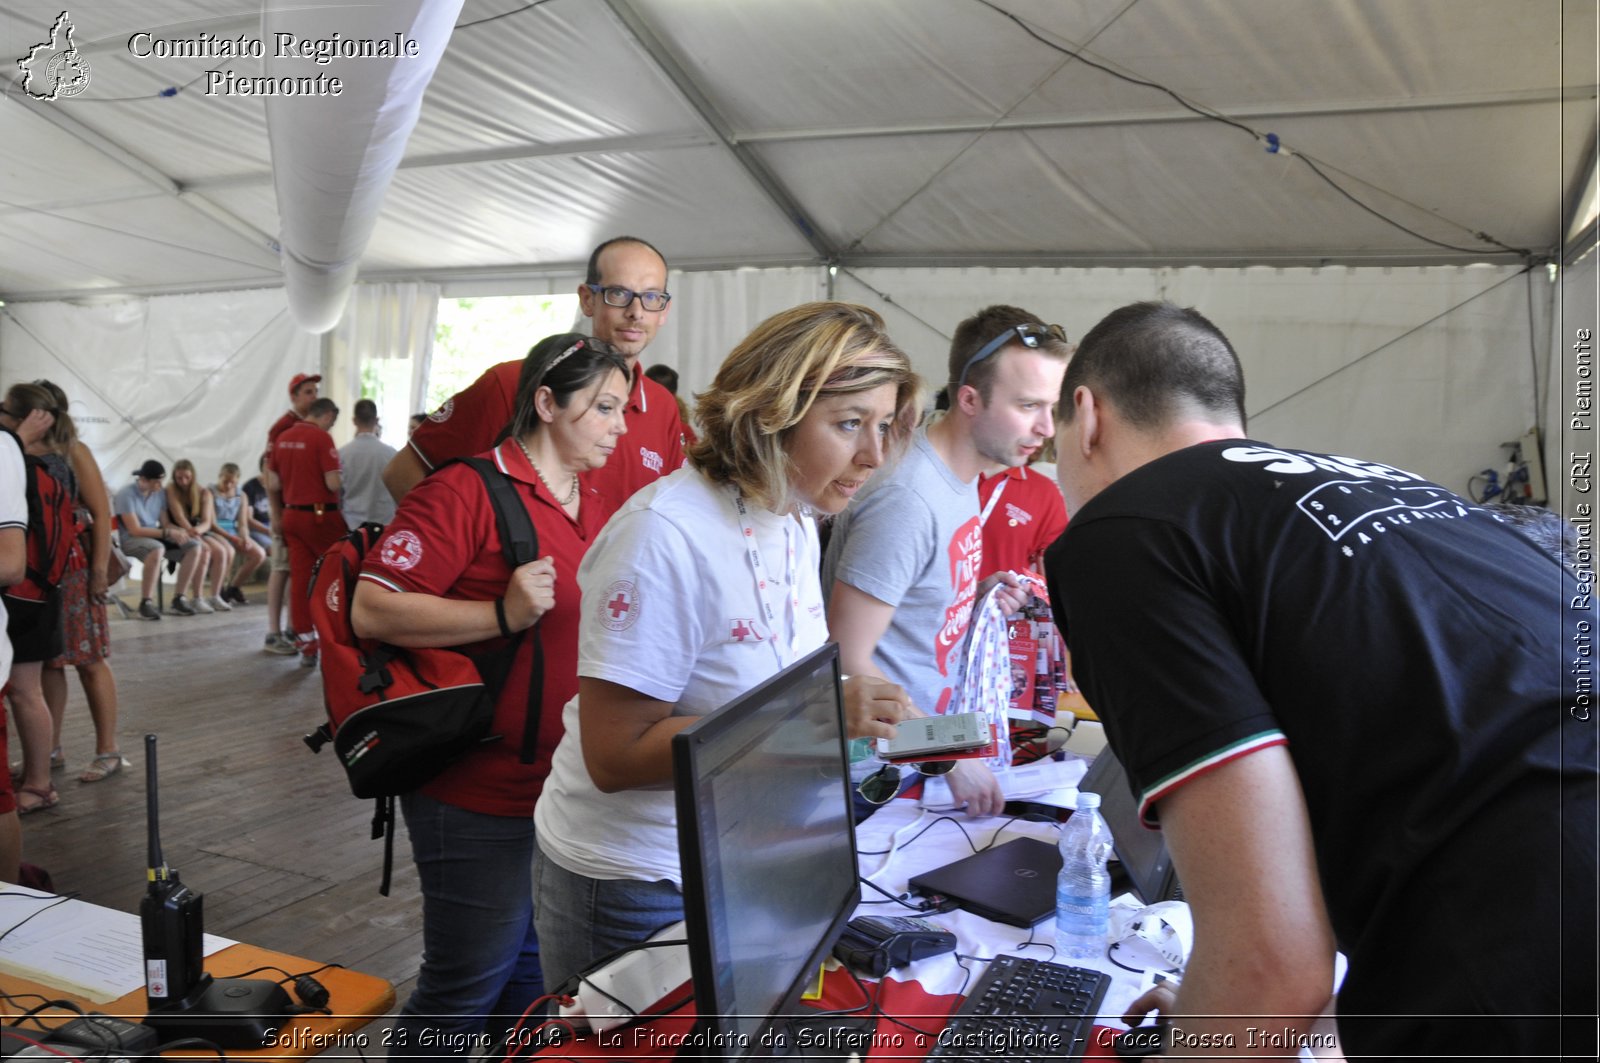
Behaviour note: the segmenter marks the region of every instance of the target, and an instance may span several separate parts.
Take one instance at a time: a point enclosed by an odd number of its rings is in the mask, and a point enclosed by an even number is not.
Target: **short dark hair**
[[[623,235],[608,239],[595,247],[588,261],[586,273],[586,284],[600,284],[601,280],[599,261],[603,251],[614,245],[629,243],[640,245],[655,253],[666,267],[667,263],[665,257],[660,251],[647,241],[634,236]]]
[[[644,375],[660,385],[675,396],[678,392],[679,378],[678,371],[663,363],[658,363],[645,370]]]
[[[378,411],[374,401],[363,397],[354,404],[352,415],[354,423],[364,426],[376,424],[378,420]]]
[[[1031,325],[1043,329],[1047,327],[1044,321],[1029,311],[1009,305],[992,305],[981,310],[959,323],[955,330],[950,347],[947,382],[952,405],[966,363],[985,345],[1007,331],[1021,325]],[[985,402],[989,401],[998,360],[1003,347],[966,370],[965,383],[974,387]],[[1064,359],[1071,355],[1071,347],[1063,340],[1045,339],[1038,349],[1046,353]]]
[[[521,436],[539,424],[534,400],[540,386],[550,387],[557,406],[565,410],[573,395],[591,386],[614,370],[630,379],[624,356],[610,344],[581,333],[564,333],[547,337],[530,347],[520,372],[512,421],[502,433],[499,442],[509,435]]]
[[[1107,315],[1084,336],[1068,366],[1062,385],[1058,414],[1063,422],[1071,422],[1075,389],[1084,385],[1111,402],[1130,424],[1147,430],[1169,424],[1185,405],[1193,405],[1210,414],[1236,418],[1242,427],[1245,422],[1243,370],[1236,352],[1219,328],[1193,308],[1183,308],[1167,301],[1147,301],[1127,305]]]
[[[311,404],[307,412],[307,418],[313,418],[323,416],[329,413],[336,415],[340,412],[339,408],[331,398],[320,397]]]
[[[1578,544],[1576,532],[1572,524],[1560,515],[1542,506],[1499,501],[1483,503],[1483,508],[1517,529],[1547,553],[1571,569],[1577,570],[1576,557]]]

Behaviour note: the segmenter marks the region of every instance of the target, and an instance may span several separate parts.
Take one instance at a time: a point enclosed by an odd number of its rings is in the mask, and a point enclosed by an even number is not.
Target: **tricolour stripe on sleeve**
[[[1287,740],[1281,731],[1274,729],[1243,738],[1208,755],[1158,780],[1141,794],[1138,814],[1143,826],[1159,830],[1159,822],[1153,814],[1153,806],[1163,798],[1187,783],[1227,762],[1268,747],[1287,744]]]
[[[373,582],[389,590],[397,592],[405,593],[405,588],[386,578],[368,571],[362,571],[359,575],[359,579]]]

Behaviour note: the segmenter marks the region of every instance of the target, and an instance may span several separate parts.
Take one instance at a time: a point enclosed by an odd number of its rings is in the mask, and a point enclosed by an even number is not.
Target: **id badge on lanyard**
[[[799,598],[799,581],[796,576],[796,557],[792,529],[785,527],[787,562],[781,586],[787,600],[788,656],[780,645],[780,633],[783,629],[773,601],[774,591],[779,588],[778,576],[764,565],[755,535],[755,529],[742,493],[735,487],[732,493],[755,583],[758,601],[769,629],[771,642],[781,670],[798,657],[800,603]]]

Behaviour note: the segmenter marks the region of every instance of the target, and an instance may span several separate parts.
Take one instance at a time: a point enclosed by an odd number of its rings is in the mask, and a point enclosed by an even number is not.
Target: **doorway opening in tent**
[[[543,295],[441,299],[431,361],[422,409],[433,411],[447,398],[466,388],[489,367],[502,362],[523,358],[531,346],[548,335],[573,330],[579,309],[577,293]],[[587,331],[587,321],[579,331]]]

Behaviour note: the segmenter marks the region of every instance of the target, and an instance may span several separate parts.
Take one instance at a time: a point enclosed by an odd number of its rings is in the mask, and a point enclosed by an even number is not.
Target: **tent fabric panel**
[[[635,50],[626,32],[601,3],[548,4],[527,14],[455,30],[424,103],[424,116],[408,147],[408,156],[650,134],[703,132],[703,124],[677,96],[668,80]],[[467,23],[494,13],[480,4],[467,4],[460,22]],[[601,61],[601,56],[615,56],[617,61]]]
[[[1528,3],[1517,0],[1341,0],[1314,8],[1273,0],[1143,0],[1124,12],[1089,44],[1089,57],[1137,77],[1169,87],[1194,102],[1223,110],[1289,108],[1330,102],[1326,86],[1339,85],[1338,102],[1424,100],[1548,89],[1559,84],[1563,17],[1570,19],[1566,33],[1581,32],[1585,20],[1592,40],[1594,8],[1559,0]],[[1068,67],[1016,110],[1023,115],[1162,109],[1173,102],[1161,92],[1128,84],[1080,63]],[[1066,37],[1059,44],[1086,39],[1070,15],[1072,5],[1035,0],[1008,8]],[[1009,33],[1037,50],[1049,51],[998,17],[993,33]],[[1446,41],[1449,47],[1417,47],[1418,43]]]
[[[130,286],[180,277],[202,277],[209,281],[234,281],[244,284],[276,283],[280,278],[272,256],[252,250],[245,238],[170,196],[154,196],[127,203],[107,203],[37,214],[11,214],[0,228],[0,248],[8,244],[28,250],[14,257],[9,252],[0,256],[0,279],[14,272],[27,280],[21,285],[42,290],[77,289]]]
[[[66,130],[44,118],[40,110],[44,105],[21,101],[4,106],[0,120],[5,136],[5,165],[0,167],[0,200],[8,216],[15,214],[15,208],[122,196],[139,197],[156,190],[149,182],[121,166],[111,165],[105,155]]]
[[[761,154],[789,177],[805,209],[846,247],[859,238],[865,252],[1027,252],[1195,254],[1217,251],[1324,255],[1429,252],[1435,248],[1359,209],[1321,180],[1299,160],[1269,153],[1236,131],[1209,124],[989,132],[978,144],[970,134],[763,145]],[[1558,111],[1512,107],[1465,112],[1297,119],[1299,140],[1311,142],[1325,170],[1359,199],[1425,237],[1488,254],[1501,249],[1472,237],[1467,230],[1485,229],[1512,247],[1549,248],[1560,242],[1560,199],[1546,186],[1562,141]],[[1406,189],[1431,198],[1407,203],[1378,189]],[[1503,144],[1505,151],[1483,152],[1480,143]],[[1413,155],[1400,146],[1421,145],[1426,149]],[[914,191],[915,197],[880,225]],[[1222,187],[1228,195],[1203,194]]]
[[[55,302],[8,306],[0,320],[0,377],[11,380],[46,377],[63,386],[82,437],[95,453],[112,491],[120,488],[143,459],[154,457],[168,466],[184,456],[194,461],[203,483],[212,483],[221,462],[234,461],[244,470],[254,470],[270,424],[288,407],[287,381],[297,371],[320,371],[320,341],[292,325],[279,290],[254,290],[127,300],[89,306]]]
[[[1088,42],[1088,57],[1146,81],[1161,83],[1201,104],[1222,108],[1292,107],[1329,101],[1327,86],[1338,85],[1340,103],[1541,90],[1558,84],[1562,37],[1593,40],[1593,6],[1557,0],[1417,0],[1403,4],[1373,0],[1345,0],[1298,9],[1282,0],[1145,0],[1132,6],[1113,0],[1066,4],[1053,0],[1023,0],[1003,5],[1064,49],[1073,50]],[[1009,110],[1021,117],[1106,115],[1183,110],[1160,90],[1130,84],[1051,49],[1001,14],[971,0],[928,0],[912,5],[871,5],[842,0],[803,0],[783,5],[753,5],[732,0],[686,5],[667,0],[634,4],[679,55],[687,57],[704,87],[737,131],[753,132],[998,118]],[[772,78],[773,53],[750,42],[782,41],[784,77]],[[1417,43],[1445,40],[1450,47],[1417,49]]]
[[[456,167],[402,170],[397,174],[367,251],[366,269],[384,270],[585,261],[597,242],[626,231],[659,245],[670,259],[705,257],[733,251],[735,256],[807,256],[810,249],[720,147],[576,157],[554,157]]]
[[[739,132],[829,127],[839,123],[874,126],[993,116],[1018,102],[1024,88],[1059,68],[1063,57],[1030,40],[1003,18],[970,0],[921,0],[914,4],[862,3],[849,0],[809,0],[780,4],[754,4],[732,0],[687,4],[671,0],[635,0],[634,7],[690,69],[725,119]],[[1082,12],[1073,18],[1087,29],[1112,16],[1122,0],[1093,0],[1064,6]]]

